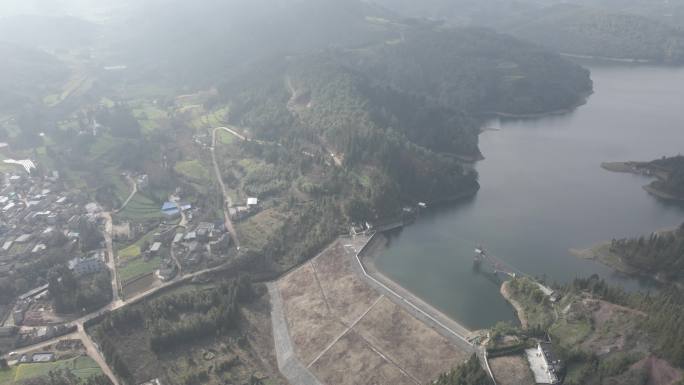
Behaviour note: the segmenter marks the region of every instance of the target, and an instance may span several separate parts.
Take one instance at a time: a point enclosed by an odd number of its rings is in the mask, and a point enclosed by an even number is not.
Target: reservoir
[[[499,321],[516,320],[513,310],[500,295],[498,283],[473,269],[474,250],[480,243],[492,254],[526,273],[560,283],[597,273],[608,281],[629,290],[648,289],[650,283],[621,275],[596,262],[579,259],[569,254],[569,248],[584,248],[605,240],[647,234],[655,230],[678,225],[684,221],[683,206],[661,202],[640,188],[651,181],[647,177],[607,172],[599,166],[604,161],[647,160],[684,153],[684,69],[666,67],[592,64],[589,68],[594,82],[594,93],[583,106],[568,114],[532,119],[493,121],[487,124],[501,130],[484,132],[480,137],[480,148],[486,159],[477,163],[481,188],[475,197],[459,204],[423,213],[416,222],[391,236],[388,249],[376,258],[376,266],[383,273],[456,320],[473,329],[488,327]]]

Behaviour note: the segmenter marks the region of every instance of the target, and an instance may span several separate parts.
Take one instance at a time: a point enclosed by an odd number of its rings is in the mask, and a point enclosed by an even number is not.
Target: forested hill
[[[30,101],[34,100],[42,95],[46,95],[68,75],[68,69],[54,57],[44,52],[27,48],[4,42],[0,40],[0,88],[0,111],[17,108]]]
[[[658,192],[660,192],[679,200],[684,200],[684,156],[677,156],[655,160],[647,164],[648,167],[655,171],[657,175],[663,176],[648,186]]]
[[[291,136],[311,140],[333,152],[341,153],[347,168],[358,169],[371,165],[380,168],[405,199],[437,200],[474,188],[474,174],[464,172],[454,156],[479,157],[477,139],[479,128],[488,114],[495,112],[518,114],[540,113],[573,107],[583,100],[592,87],[588,71],[540,48],[491,31],[467,28],[451,29],[421,27],[414,30],[407,29],[401,39],[355,49],[329,49],[320,53],[294,56],[281,61],[271,60],[247,74],[226,82],[221,93],[231,105],[230,119],[233,124],[251,128],[253,135],[270,140]]]
[[[629,238],[611,241],[610,251],[619,256],[624,263],[632,267],[645,274],[658,276],[664,280],[680,282],[684,277],[684,223],[681,226],[673,231],[654,233],[647,237]]]
[[[563,4],[527,13],[516,20],[512,20],[500,29],[522,39],[532,41],[559,52],[604,57],[646,60],[658,63],[679,64],[684,63],[684,32],[668,25],[639,15],[609,11],[573,5]]]
[[[592,86],[588,71],[563,59],[558,55],[508,36],[483,28],[435,28],[406,33],[402,44],[385,44],[373,50],[364,50],[348,57],[358,60],[356,65],[373,79],[377,79],[406,92],[426,96],[440,105],[474,114],[480,114],[494,111],[512,114],[528,114],[549,112],[574,106],[591,90]]]

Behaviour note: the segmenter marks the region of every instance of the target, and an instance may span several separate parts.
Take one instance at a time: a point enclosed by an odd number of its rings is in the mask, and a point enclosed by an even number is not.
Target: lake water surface
[[[569,254],[568,249],[587,247],[604,240],[639,235],[680,224],[684,219],[684,207],[661,202],[640,188],[650,181],[645,177],[607,172],[599,167],[603,161],[647,160],[684,153],[684,69],[642,66],[601,66],[591,65],[595,92],[584,106],[569,114],[536,119],[497,121],[490,122],[502,130],[484,132],[480,138],[480,147],[486,159],[477,164],[481,188],[476,197],[464,203],[422,215],[417,222],[392,237],[388,250],[376,259],[378,269],[405,287],[471,329],[489,327],[498,321],[515,320],[513,310],[500,295],[498,285],[484,275],[473,272],[473,249],[481,243],[493,254],[528,274],[546,277],[548,281],[563,282],[595,273],[630,290],[648,287],[649,283],[622,276],[595,262],[577,259]]]

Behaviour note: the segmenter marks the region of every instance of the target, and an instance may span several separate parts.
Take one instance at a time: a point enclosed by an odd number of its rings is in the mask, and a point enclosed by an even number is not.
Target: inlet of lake
[[[486,159],[477,163],[481,188],[475,197],[459,204],[423,212],[416,222],[391,236],[387,250],[376,258],[375,263],[380,271],[465,326],[474,329],[489,327],[500,321],[515,320],[514,311],[499,293],[499,285],[486,275],[473,271],[474,250],[480,243],[492,254],[525,273],[561,283],[596,273],[610,282],[630,290],[647,289],[652,283],[621,275],[596,262],[578,259],[569,253],[569,248],[585,248],[604,240],[640,235],[680,224],[684,221],[684,208],[680,205],[665,203],[649,195],[642,187],[651,181],[647,177],[605,171],[599,165],[605,161],[647,160],[684,153],[684,69],[666,67],[592,64],[588,67],[591,71],[595,89],[586,104],[567,114],[542,118],[493,121],[487,125],[498,127],[499,131],[486,131],[480,137],[480,148]]]

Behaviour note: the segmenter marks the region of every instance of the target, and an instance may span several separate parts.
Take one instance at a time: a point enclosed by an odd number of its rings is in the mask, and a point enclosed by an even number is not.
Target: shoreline
[[[634,277],[648,278],[662,284],[673,284],[682,287],[682,284],[662,278],[658,272],[652,273],[645,272],[624,262],[622,258],[617,254],[610,251],[611,241],[604,241],[583,249],[570,248],[569,252],[573,257],[595,261],[614,270],[619,273]],[[661,235],[665,233],[672,232],[677,228],[667,227],[654,231],[653,233]]]
[[[653,185],[653,181],[652,183],[641,187],[650,194],[658,198],[669,201],[684,202],[684,197],[679,197],[659,189]]]
[[[499,111],[489,111],[482,113],[486,116],[491,116],[501,118],[526,119],[527,118],[538,118],[562,115],[570,113],[579,107],[587,103],[589,97],[593,94],[593,90],[580,94],[580,99],[575,103],[567,107],[544,112],[530,113],[511,113]]]
[[[596,261],[621,273],[633,276],[637,276],[640,275],[645,276],[647,275],[640,274],[638,270],[624,263],[620,256],[610,251],[611,241],[604,241],[583,249],[579,249],[573,248],[569,249],[569,253],[577,258]]]
[[[684,202],[684,197],[680,197],[658,188],[656,183],[665,181],[668,175],[661,170],[653,169],[648,162],[624,161],[622,162],[602,162],[600,167],[605,170],[618,173],[625,173],[642,176],[654,178],[655,180],[648,184],[641,187],[648,193],[657,198],[669,201]]]
[[[561,52],[560,55],[564,57],[592,60],[602,61],[606,61],[619,63],[636,64],[654,64],[657,62],[655,60],[651,59],[625,58],[600,56],[585,54],[581,54],[565,52]]]
[[[504,298],[508,302],[512,305],[516,312],[516,315],[521,325],[522,329],[527,329],[528,324],[524,309],[522,305],[512,297],[509,289],[509,285],[510,281],[506,281],[502,283],[500,289],[500,293]]]

